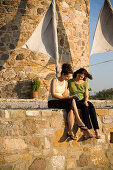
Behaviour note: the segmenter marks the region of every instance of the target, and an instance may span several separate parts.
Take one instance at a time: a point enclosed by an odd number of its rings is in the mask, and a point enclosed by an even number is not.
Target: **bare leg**
[[[74,115],[73,110],[70,110],[68,113],[68,129],[69,127],[68,135],[71,139],[76,140],[76,137],[73,132],[74,120]]]
[[[82,125],[85,126],[85,125],[82,121],[79,115],[78,111],[75,100],[73,99],[72,103],[75,115],[76,119],[78,125]]]
[[[69,130],[69,134],[72,134],[72,131],[74,123],[74,119],[73,110],[70,110],[68,114],[68,124]]]
[[[81,126],[85,126],[85,125],[82,121],[79,115],[78,111],[75,100],[73,98],[72,104],[74,111],[77,123],[77,125]],[[92,133],[91,135],[90,132],[87,128],[87,126],[85,130],[84,128],[85,132],[85,135],[86,133],[87,137],[93,137]]]

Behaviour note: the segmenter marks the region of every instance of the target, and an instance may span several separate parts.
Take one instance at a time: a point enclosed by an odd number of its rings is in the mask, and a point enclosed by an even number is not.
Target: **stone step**
[[[4,109],[6,108],[10,108],[8,109],[12,108],[17,109],[21,108],[26,109],[37,109],[44,108],[48,108],[47,101],[48,100],[36,99],[0,99],[0,108]],[[92,100],[90,101],[94,104],[95,108],[113,108],[113,100]]]

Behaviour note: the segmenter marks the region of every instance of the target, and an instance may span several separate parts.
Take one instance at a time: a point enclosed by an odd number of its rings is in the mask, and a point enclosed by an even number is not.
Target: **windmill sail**
[[[104,4],[100,12],[96,28],[93,40],[93,43],[90,55],[97,53],[100,53],[113,51],[113,10],[112,6],[110,2],[110,0],[105,0]]]
[[[36,28],[32,35],[31,36],[28,40],[22,47],[23,48],[29,49],[33,51],[38,51],[50,56],[55,59],[56,66],[57,72],[58,70],[59,61],[58,46],[57,32],[56,19],[56,7],[55,0],[52,0],[52,1],[46,13],[39,24]]]

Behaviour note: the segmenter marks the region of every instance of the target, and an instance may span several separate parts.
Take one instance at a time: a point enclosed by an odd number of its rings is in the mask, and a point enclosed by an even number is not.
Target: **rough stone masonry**
[[[52,0],[0,0],[0,98],[29,98],[30,86],[29,86],[31,79],[38,77],[41,81],[41,88],[39,92],[39,98],[47,98],[50,81],[55,75],[54,60],[48,56],[41,53],[23,49],[21,47],[28,39],[32,34],[36,27],[40,22],[42,18],[46,12]],[[56,0],[57,18],[58,43],[59,49],[60,61],[61,63],[68,62],[72,63],[74,70],[81,67],[89,65],[89,22],[90,4],[90,0]]]
[[[71,140],[67,136],[68,127],[67,124],[67,115],[64,110],[56,109],[48,109],[46,108],[40,109],[38,105],[39,100],[34,100],[34,101],[26,99],[12,99],[14,100],[8,99],[0,100],[0,165],[0,170],[113,170],[113,107],[108,107],[108,104],[112,104],[110,105],[113,106],[113,101],[96,101],[94,104],[99,107],[96,109],[98,121],[100,127],[99,131],[101,135],[101,139],[91,138],[93,139],[84,140],[82,130],[78,129],[75,121],[74,130],[75,134],[76,132],[77,140]],[[37,102],[37,107],[35,105],[31,108],[25,106],[32,105],[32,102]],[[21,106],[24,102],[23,107]],[[94,133],[94,131],[91,132]]]

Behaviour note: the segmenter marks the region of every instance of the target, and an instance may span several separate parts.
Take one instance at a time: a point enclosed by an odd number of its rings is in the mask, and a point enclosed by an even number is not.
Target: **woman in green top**
[[[88,128],[89,129],[93,128],[91,127],[93,126],[97,140],[98,138],[99,140],[100,136],[98,131],[99,127],[96,114],[95,109],[92,103],[88,101],[88,87],[89,89],[88,84],[88,82],[86,80],[87,78],[92,79],[92,76],[88,73],[86,69],[82,68],[80,68],[80,69],[75,72],[74,71],[73,78],[74,79],[69,80],[68,84],[71,97],[72,96],[76,96],[78,97],[78,101],[76,101],[77,106],[80,110],[81,108],[82,114],[82,118],[84,123]],[[91,118],[91,122],[90,120]],[[92,126],[91,124],[92,122]]]

